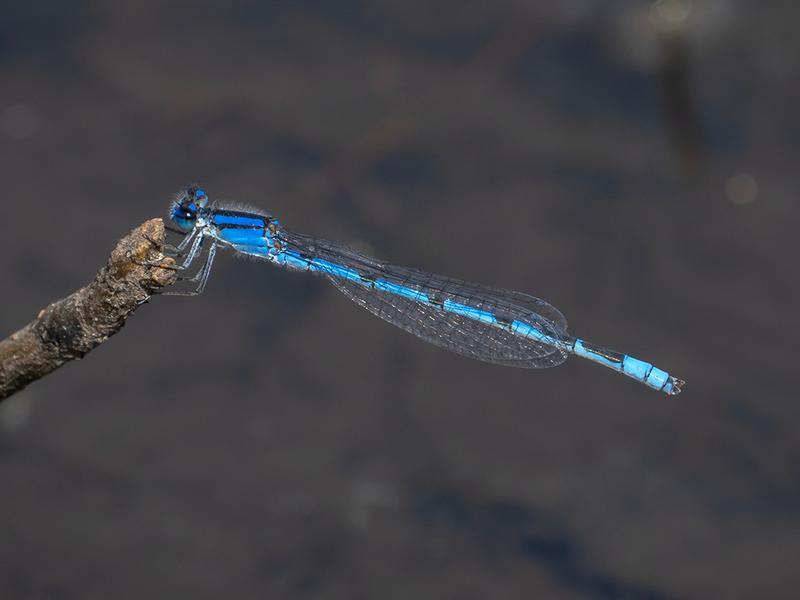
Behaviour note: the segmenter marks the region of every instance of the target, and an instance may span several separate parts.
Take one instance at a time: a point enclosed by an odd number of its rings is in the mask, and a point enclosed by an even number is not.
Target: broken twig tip
[[[164,222],[157,218],[145,222],[120,240],[112,252],[106,265],[99,270],[91,283],[64,299],[56,302],[39,311],[35,320],[0,343],[0,400],[5,398],[71,360],[80,358],[119,331],[135,309],[164,287],[174,283],[176,276],[173,259],[163,254],[165,235]]]

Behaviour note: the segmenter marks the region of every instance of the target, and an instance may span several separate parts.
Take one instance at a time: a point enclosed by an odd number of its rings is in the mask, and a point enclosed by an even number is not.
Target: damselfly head
[[[198,214],[208,204],[208,197],[203,189],[193,186],[180,193],[171,206],[170,213],[171,220],[182,230],[187,232],[193,229],[197,220]]]

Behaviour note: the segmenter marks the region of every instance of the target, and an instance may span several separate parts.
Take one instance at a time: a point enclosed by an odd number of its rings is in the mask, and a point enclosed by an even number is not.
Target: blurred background
[[[689,382],[673,399],[578,358],[555,370],[526,371],[474,362],[425,344],[359,309],[323,280],[221,255],[206,292],[199,298],[154,298],[108,343],[0,405],[0,598],[163,598],[790,598],[800,586],[800,409],[798,405],[798,207],[800,11],[797,3],[735,0],[418,2],[396,1],[56,1],[3,3],[0,24],[1,336],[26,324],[41,307],[87,283],[121,236],[149,217],[164,216],[171,196],[191,182],[201,183],[212,197],[268,209],[293,230],[337,240],[393,262],[541,296],[566,313],[573,334],[650,361]]]

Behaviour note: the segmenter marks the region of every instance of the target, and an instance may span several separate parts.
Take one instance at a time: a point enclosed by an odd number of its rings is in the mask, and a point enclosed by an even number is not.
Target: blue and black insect
[[[207,248],[205,263],[191,279],[198,286],[184,295],[196,295],[202,292],[209,277],[217,248],[226,247],[245,255],[263,259],[288,269],[322,274],[350,299],[390,323],[436,345],[471,358],[502,365],[529,368],[545,368],[561,364],[573,353],[628,376],[653,389],[672,395],[678,394],[685,382],[645,361],[586,342],[567,333],[567,321],[560,311],[541,299],[519,292],[491,288],[409,268],[394,266],[363,255],[337,244],[286,230],[274,217],[258,211],[238,209],[211,202],[203,189],[191,187],[172,203],[170,218],[185,236],[176,249],[182,260],[177,268],[184,271]]]

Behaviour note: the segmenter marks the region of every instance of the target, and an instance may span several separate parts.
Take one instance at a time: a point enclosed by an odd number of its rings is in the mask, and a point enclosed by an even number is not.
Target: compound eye
[[[199,210],[197,205],[187,193],[173,206],[170,217],[182,230],[189,232],[195,225]]]

